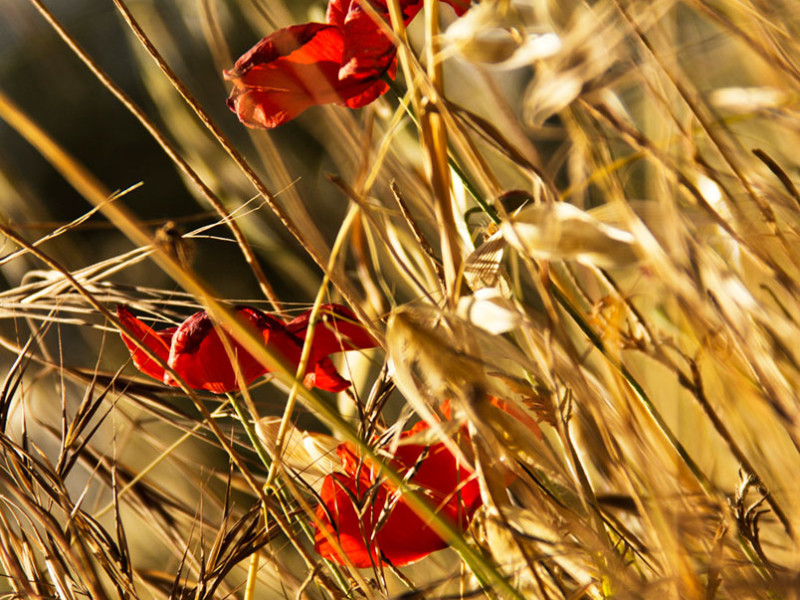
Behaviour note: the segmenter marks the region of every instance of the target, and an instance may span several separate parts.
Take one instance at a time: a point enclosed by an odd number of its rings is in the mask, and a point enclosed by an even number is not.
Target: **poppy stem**
[[[261,461],[267,469],[271,468],[273,462],[267,450],[259,438],[249,419],[247,414],[235,394],[231,393],[227,393],[226,395],[238,418],[242,424],[249,439],[256,453]]]

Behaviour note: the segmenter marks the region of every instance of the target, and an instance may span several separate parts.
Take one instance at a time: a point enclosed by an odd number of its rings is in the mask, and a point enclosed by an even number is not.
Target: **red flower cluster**
[[[316,528],[315,549],[323,556],[344,565],[344,560],[329,538],[335,539],[350,563],[357,567],[370,567],[386,560],[395,566],[404,566],[446,547],[447,543],[411,509],[393,485],[378,479],[378,474],[369,462],[359,458],[356,448],[350,443],[341,443],[336,450],[345,472],[326,475],[321,492],[321,503],[315,512],[324,529]],[[431,444],[401,444],[387,463],[412,486],[425,496],[439,514],[463,531],[482,502],[478,483],[469,467],[459,462],[443,442]],[[403,439],[427,429],[427,424],[423,422],[401,435]]]
[[[238,60],[233,69],[225,72],[225,77],[235,84],[227,104],[237,115],[241,122],[250,127],[274,128],[292,119],[311,106],[339,102],[351,108],[358,108],[370,103],[389,89],[384,77],[394,78],[396,70],[396,48],[374,20],[361,7],[367,1],[385,21],[390,22],[386,0],[329,0],[325,24],[311,23],[281,29],[264,38]],[[421,9],[425,0],[400,0],[404,20],[407,25]],[[469,0],[443,0],[455,8],[459,16],[469,7]]]
[[[120,320],[136,338],[171,367],[192,389],[203,389],[215,393],[233,392],[240,388],[228,354],[208,314],[204,311],[197,312],[178,326],[159,331],[154,330],[132,314],[125,306],[117,306],[117,313]],[[321,307],[321,319],[316,326],[304,382],[306,386],[336,392],[345,389],[351,384],[338,373],[329,356],[339,352],[376,347],[377,342],[364,328],[350,310],[340,305],[328,304]],[[289,367],[297,367],[308,330],[310,310],[287,323],[254,308],[244,306],[235,308],[235,313],[242,323],[263,339],[265,345],[282,357]],[[135,365],[140,371],[169,385],[177,386],[177,382],[164,368],[140,349],[126,334],[121,336],[129,350]],[[244,382],[248,384],[269,371],[234,340],[230,338],[230,346],[236,357]]]

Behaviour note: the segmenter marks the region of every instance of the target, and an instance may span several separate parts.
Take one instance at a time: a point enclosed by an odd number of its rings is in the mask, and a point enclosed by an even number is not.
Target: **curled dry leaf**
[[[467,389],[480,388],[491,396],[515,400],[524,397],[523,389],[532,395],[536,394],[534,387],[539,385],[529,383],[537,371],[536,366],[515,346],[500,336],[493,335],[453,314],[446,314],[433,306],[418,304],[404,306],[393,311],[387,325],[387,346],[398,388],[409,398],[413,396],[426,405],[428,400],[462,397]],[[422,415],[427,415],[427,408],[411,404]],[[516,382],[512,388],[506,381]],[[502,373],[504,377],[496,377],[496,373]]]
[[[389,320],[387,331],[388,353],[394,367],[395,382],[412,407],[429,422],[436,422],[430,406],[440,406],[447,398],[452,400],[456,415],[465,415],[470,423],[480,431],[480,440],[488,440],[493,449],[490,454],[498,461],[503,460],[509,467],[511,461],[502,459],[509,453],[499,446],[499,440],[506,437],[514,453],[524,454],[527,460],[539,451],[528,446],[537,442],[540,435],[537,416],[530,408],[547,404],[536,400],[548,396],[544,386],[536,380],[537,367],[507,340],[500,336],[490,334],[476,326],[451,314],[445,315],[434,306],[416,305],[395,310]],[[503,405],[492,404],[491,398],[503,398]]]
[[[596,571],[576,542],[570,541],[569,532],[562,529],[554,518],[544,512],[535,512],[519,507],[504,505],[501,516],[498,508],[487,506],[478,513],[473,524],[473,531],[479,532],[479,542],[490,549],[493,556],[502,558],[500,566],[514,581],[514,587],[526,595],[538,596],[539,587],[549,574],[544,570],[538,576],[532,573],[525,555],[532,556],[542,555],[554,557],[556,563],[584,586],[596,585],[598,579]],[[593,593],[587,597],[596,597]]]
[[[476,290],[473,295],[460,298],[455,312],[459,317],[472,324],[477,326],[491,334],[498,335],[515,329],[523,322],[524,314],[514,301],[506,297],[496,288],[488,287]]]

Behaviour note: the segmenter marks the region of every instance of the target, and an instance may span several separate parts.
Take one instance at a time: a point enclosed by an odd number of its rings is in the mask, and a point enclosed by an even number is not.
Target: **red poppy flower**
[[[326,22],[340,27],[343,31],[344,45],[344,53],[339,77],[343,79],[350,77],[360,78],[369,77],[389,56],[393,61],[395,54],[395,48],[390,39],[381,33],[380,29],[373,19],[362,7],[362,0],[330,0],[326,14]],[[399,4],[403,15],[404,24],[408,25],[423,7],[424,0],[400,0]],[[370,4],[386,23],[390,23],[389,10],[385,0],[372,0]],[[444,0],[447,4],[451,5],[459,16],[464,13],[469,6],[469,0]]]
[[[358,108],[371,102],[388,90],[388,84],[381,79],[384,74],[393,78],[396,68],[393,55],[374,62],[374,68],[369,77],[339,77],[344,51],[343,31],[335,25],[310,23],[279,30],[263,39],[237,61],[234,69],[225,72],[225,77],[234,83],[234,88],[228,100],[228,105],[245,125],[252,127],[274,128],[294,118],[311,106],[332,103],[342,103],[351,108]]]
[[[363,10],[358,0],[330,0],[326,15],[326,22],[339,27],[343,34],[344,43],[342,60],[338,76],[342,79],[368,80],[387,63],[395,64],[396,48],[390,39],[380,31],[379,27],[370,15]],[[422,5],[421,2],[401,2],[401,8],[404,12],[404,20],[406,24],[418,13]],[[385,2],[376,2],[371,3],[386,23],[390,22],[388,8]]]
[[[135,337],[169,365],[192,389],[204,389],[217,394],[239,390],[237,378],[228,354],[208,314],[204,310],[194,314],[177,327],[156,331],[137,318],[125,306],[118,306],[117,311],[119,319]],[[272,350],[278,353],[290,367],[299,365],[303,343],[303,336],[289,332],[282,321],[251,307],[236,307],[235,312],[244,324],[254,330]],[[328,356],[333,353],[360,348],[355,344],[333,346],[323,336],[319,347],[312,343],[311,355],[304,383],[308,388],[317,387],[323,390],[337,392],[349,387],[350,383],[339,374]],[[123,334],[122,338],[130,352],[135,366],[142,372],[169,385],[177,386],[177,382],[165,369],[140,349],[128,336]],[[229,343],[239,366],[244,382],[248,384],[269,371],[232,338]],[[365,334],[369,337],[369,348],[376,345],[375,340],[363,332],[358,342],[366,342]],[[362,327],[356,320],[346,325],[354,330]],[[348,311],[341,306],[334,310]]]
[[[227,104],[237,115],[241,122],[250,127],[273,128],[287,122],[314,105],[338,103],[354,108],[365,106],[390,89],[383,77],[394,78],[396,70],[396,50],[390,39],[382,33],[375,21],[364,11],[357,0],[330,0],[325,24],[311,23],[281,29],[264,38],[238,60],[233,69],[224,73],[225,77],[235,85]],[[424,0],[400,0],[406,24],[419,12]],[[388,10],[384,0],[373,0],[372,5],[388,23]],[[468,0],[446,0],[461,15],[468,5]]]
[[[377,474],[368,461],[360,460],[353,444],[343,443],[336,449],[345,473],[334,473],[325,478],[321,492],[321,503],[315,512],[325,531],[317,528],[314,547],[322,556],[343,564],[344,560],[328,537],[335,539],[349,562],[358,567],[370,567],[386,560],[395,566],[404,566],[446,547],[447,543],[413,511],[394,487],[385,481],[376,480]],[[479,487],[471,469],[457,460],[443,442],[428,446],[420,444],[400,444],[388,464],[424,495],[437,512],[459,530],[465,530],[481,502]],[[427,428],[423,422],[401,436],[406,438]]]

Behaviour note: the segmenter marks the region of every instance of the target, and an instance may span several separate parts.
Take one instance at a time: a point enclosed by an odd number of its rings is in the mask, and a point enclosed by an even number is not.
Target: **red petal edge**
[[[163,360],[167,362],[169,355],[169,345],[174,329],[159,333],[154,330],[132,314],[127,306],[119,305],[116,309],[119,320],[131,333],[136,338]],[[151,358],[132,341],[126,334],[121,332],[122,339],[129,351],[135,366],[141,372],[158,380],[162,380],[164,376],[164,368]]]

